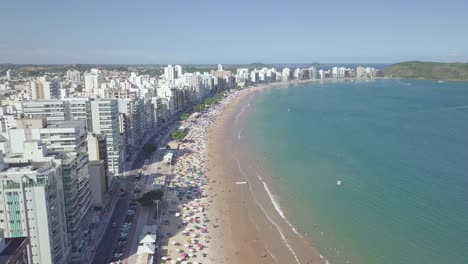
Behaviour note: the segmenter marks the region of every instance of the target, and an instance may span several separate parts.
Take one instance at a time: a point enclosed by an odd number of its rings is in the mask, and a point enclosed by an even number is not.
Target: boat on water
[[[336,184],[339,186],[341,185],[341,181],[339,179]]]
[[[442,83],[445,81],[440,80],[437,82]]]

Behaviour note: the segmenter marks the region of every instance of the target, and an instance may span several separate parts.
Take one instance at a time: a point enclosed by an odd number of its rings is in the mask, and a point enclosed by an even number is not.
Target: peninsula
[[[384,69],[385,76],[393,77],[410,78],[422,79],[443,80],[468,80],[468,63],[447,63],[433,62],[411,61],[393,64],[389,66]]]

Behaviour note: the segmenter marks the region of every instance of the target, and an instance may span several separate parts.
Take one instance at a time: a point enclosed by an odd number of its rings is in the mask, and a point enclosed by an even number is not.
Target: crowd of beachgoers
[[[212,245],[219,245],[212,233],[222,222],[219,217],[208,213],[216,194],[211,191],[210,183],[216,181],[207,177],[207,171],[205,164],[207,157],[207,139],[209,127],[223,111],[226,105],[242,91],[236,91],[229,94],[216,104],[211,106],[206,112],[193,114],[184,124],[187,130],[187,136],[181,141],[169,142],[173,145],[177,144],[178,146],[171,176],[169,177],[166,196],[167,207],[160,221],[160,238],[159,245],[161,257],[161,263],[216,263],[216,251]]]

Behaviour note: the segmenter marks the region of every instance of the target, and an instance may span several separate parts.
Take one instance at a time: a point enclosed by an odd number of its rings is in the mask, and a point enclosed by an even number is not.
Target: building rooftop
[[[78,126],[84,126],[84,120],[67,120],[65,121],[59,121],[53,122],[55,121],[51,121],[47,124],[46,128],[74,128]]]
[[[24,245],[28,243],[28,238],[26,237],[18,237],[14,238],[5,238],[5,244],[6,246],[2,252],[0,252],[0,263],[5,263],[9,260],[11,256],[13,256],[18,249],[23,248],[26,246]]]
[[[92,166],[103,164],[105,162],[102,160],[90,160],[88,164]]]

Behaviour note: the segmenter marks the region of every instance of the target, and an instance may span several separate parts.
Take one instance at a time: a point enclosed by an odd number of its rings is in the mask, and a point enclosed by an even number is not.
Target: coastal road
[[[112,256],[113,251],[116,247],[118,242],[119,236],[119,229],[124,220],[129,202],[130,198],[125,197],[123,198],[119,198],[111,218],[106,228],[105,232],[99,245],[96,251],[96,254],[94,258],[92,263],[95,264],[109,263]],[[114,221],[117,225],[116,227],[111,227]]]
[[[119,230],[127,214],[128,206],[133,195],[134,177],[120,177],[121,181],[126,186],[127,194],[123,197],[119,197],[118,194],[113,194],[110,199],[118,199],[111,217],[100,242],[96,250],[96,252],[91,263],[94,264],[98,264],[109,263],[112,258],[114,250],[117,246],[120,234]],[[171,132],[178,127],[179,123],[175,121],[180,117],[175,117],[159,128],[158,127],[158,132],[151,136],[147,141],[149,143],[154,143],[155,138],[160,135],[162,135],[162,137],[160,146],[165,146],[165,142],[167,142]],[[141,150],[131,166],[132,171],[137,171],[144,166],[145,155]],[[138,205],[134,218],[133,223],[135,225],[135,219],[138,219],[140,208]],[[147,177],[142,177],[139,182],[142,183],[143,180],[148,180]],[[168,129],[167,133],[161,134],[164,129]],[[116,227],[112,227],[112,222],[116,222]],[[132,243],[132,239],[128,239],[128,243]],[[130,246],[131,245],[127,244],[127,251]],[[132,231],[131,235],[133,235],[135,227]]]
[[[138,246],[138,240],[140,236],[145,225],[152,225],[157,223],[153,217],[153,213],[154,208],[145,208],[139,207],[135,215],[135,217],[137,220],[132,228],[131,233],[129,237],[129,244],[127,245],[127,249],[124,255],[124,263],[135,263],[137,256],[136,254]],[[160,144],[158,144],[158,148],[152,155],[150,159],[150,163],[147,167],[142,178],[143,180],[143,193],[149,190],[147,188],[153,183],[155,176],[161,173],[167,174],[168,170],[167,166],[164,166],[162,159],[166,152],[165,146],[169,139],[170,135],[172,131],[176,130],[179,125],[176,123],[170,127],[167,133],[163,137]],[[161,170],[157,168],[163,168]]]

